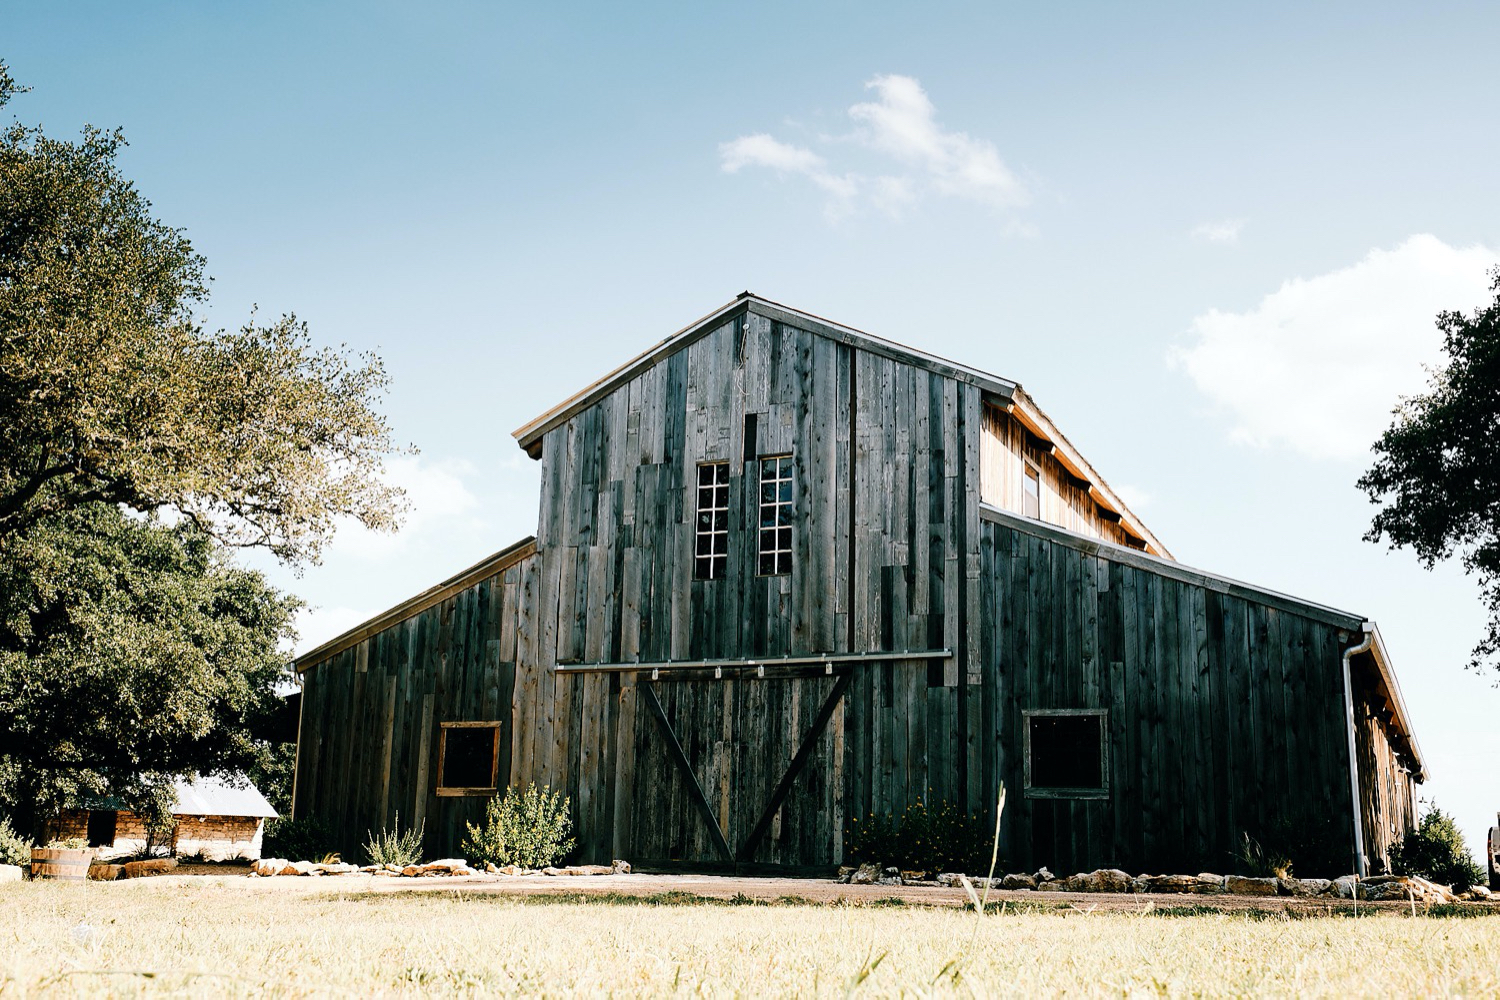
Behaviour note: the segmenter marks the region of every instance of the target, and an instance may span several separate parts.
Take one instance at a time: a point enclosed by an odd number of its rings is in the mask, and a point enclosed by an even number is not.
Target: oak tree
[[[1377,459],[1357,483],[1380,508],[1365,539],[1412,549],[1427,569],[1457,554],[1468,574],[1476,575],[1489,615],[1486,633],[1473,650],[1470,666],[1480,671],[1500,653],[1500,269],[1491,271],[1494,301],[1469,315],[1447,310],[1436,317],[1448,363],[1431,372],[1427,392],[1400,400],[1393,423],[1373,446]]]

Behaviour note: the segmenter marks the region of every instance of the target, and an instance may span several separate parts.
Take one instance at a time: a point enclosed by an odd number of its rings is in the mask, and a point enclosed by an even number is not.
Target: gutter
[[[1345,711],[1354,842],[1354,858],[1357,874],[1362,878],[1367,875],[1367,864],[1363,834],[1356,746],[1355,720],[1352,694],[1351,663],[1352,657],[1370,650],[1376,640],[1373,624],[1366,621],[1363,625],[1363,638],[1357,645],[1346,648],[1342,655],[1342,674]]]

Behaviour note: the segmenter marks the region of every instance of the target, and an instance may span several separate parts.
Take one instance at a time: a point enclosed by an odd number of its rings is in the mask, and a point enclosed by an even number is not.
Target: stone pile
[[[286,876],[339,876],[360,874],[387,877],[463,877],[483,874],[509,876],[531,875],[572,876],[627,874],[632,870],[627,862],[616,860],[611,866],[595,865],[571,866],[562,868],[526,869],[515,866],[497,866],[489,863],[480,868],[469,865],[465,859],[442,859],[426,863],[403,866],[392,864],[360,866],[344,863],[319,863],[272,858],[257,861],[251,870],[253,875],[263,877]]]
[[[1132,875],[1117,869],[1103,869],[1060,878],[1044,868],[1033,874],[1009,874],[989,880],[981,877],[967,879],[974,887],[1047,892],[1091,892],[1157,894],[1267,896],[1306,898],[1336,898],[1375,901],[1412,901],[1431,904],[1464,901],[1486,901],[1499,895],[1477,886],[1461,894],[1417,876],[1375,876],[1362,879],[1350,874],[1333,880],[1266,877],[1224,876],[1212,873],[1192,875]],[[859,884],[870,880],[858,876],[869,871],[881,871],[876,865],[864,865],[857,869],[841,869],[839,881]],[[965,877],[953,872],[936,876],[937,885],[958,886]],[[901,884],[879,879],[880,884]],[[895,873],[896,869],[884,869],[887,874]]]

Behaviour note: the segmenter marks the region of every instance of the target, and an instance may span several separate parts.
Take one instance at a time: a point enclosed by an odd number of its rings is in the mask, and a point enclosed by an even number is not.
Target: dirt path
[[[173,883],[199,883],[208,878],[225,885],[239,885],[256,892],[349,892],[353,893],[456,892],[517,896],[615,896],[648,897],[670,895],[722,900],[745,899],[767,902],[784,902],[876,904],[897,901],[907,905],[960,906],[971,905],[963,888],[932,885],[885,886],[840,884],[830,880],[692,875],[642,874],[594,876],[491,876],[407,878],[368,875],[258,878],[220,873],[187,873],[110,883],[115,886]],[[1355,904],[1349,900],[1215,895],[1074,893],[993,890],[989,901],[1070,911],[1137,912],[1153,909],[1235,912],[1255,911],[1307,915],[1353,912]],[[1410,904],[1402,902],[1358,903],[1359,911],[1410,911]],[[1461,904],[1500,916],[1500,902]]]

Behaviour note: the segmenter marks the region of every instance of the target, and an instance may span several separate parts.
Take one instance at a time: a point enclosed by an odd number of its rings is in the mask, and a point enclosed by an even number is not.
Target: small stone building
[[[241,788],[221,779],[204,777],[191,782],[179,781],[173,811],[176,824],[169,839],[161,845],[177,856],[198,855],[209,861],[259,860],[265,820],[279,815],[255,786],[246,780]],[[145,848],[147,836],[145,818],[121,807],[117,800],[103,799],[88,803],[89,807],[65,811],[58,820],[58,838],[85,837],[101,858],[136,855]]]

